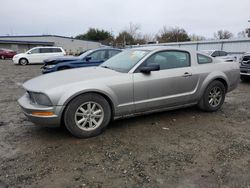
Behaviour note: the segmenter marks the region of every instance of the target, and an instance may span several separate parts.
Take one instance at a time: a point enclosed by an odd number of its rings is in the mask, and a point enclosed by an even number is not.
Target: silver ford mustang
[[[115,119],[127,116],[141,114],[158,111],[174,109],[193,105],[197,105],[203,110],[212,112],[218,110],[222,105],[224,101],[226,93],[236,88],[238,84],[240,75],[238,63],[232,62],[222,62],[204,54],[187,50],[175,49],[171,49],[163,47],[146,47],[127,50],[113,57],[98,67],[83,68],[63,71],[37,77],[24,83],[23,86],[27,92],[18,101],[25,115],[33,122],[37,124],[49,126],[59,126],[64,123],[66,127],[75,137],[85,138],[100,134],[107,126],[111,119]]]

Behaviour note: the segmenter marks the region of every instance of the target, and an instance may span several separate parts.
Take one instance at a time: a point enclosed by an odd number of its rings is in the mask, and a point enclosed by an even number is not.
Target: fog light
[[[32,112],[32,115],[39,116],[51,116],[55,114],[52,112],[48,112],[44,111],[46,112]]]

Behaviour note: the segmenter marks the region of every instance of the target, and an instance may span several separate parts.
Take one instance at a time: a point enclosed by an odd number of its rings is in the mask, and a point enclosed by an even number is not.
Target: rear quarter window
[[[59,48],[52,48],[52,52],[55,53],[59,53],[63,51]]]
[[[198,64],[205,64],[212,63],[213,62],[212,58],[209,57],[201,54],[197,54],[197,58]]]

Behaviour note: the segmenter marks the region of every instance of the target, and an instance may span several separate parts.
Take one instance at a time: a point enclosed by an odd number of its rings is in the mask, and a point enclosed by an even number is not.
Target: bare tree
[[[219,30],[215,33],[214,34],[214,38],[219,39],[229,39],[233,37],[233,33],[229,32],[231,31],[225,30]]]
[[[193,35],[189,35],[190,40],[193,41],[202,41],[207,39],[205,37],[200,35],[192,34]]]
[[[239,38],[243,38],[250,37],[250,28],[246,28],[246,29],[238,33],[237,35]]]
[[[134,39],[142,37],[141,36],[141,34],[139,32],[141,28],[142,27],[138,24],[134,24],[131,22],[130,21],[129,26],[127,29],[124,30],[131,35]]]
[[[168,27],[168,29],[165,25],[161,31],[160,29],[160,34],[156,36],[156,37],[159,42],[177,42],[186,41],[190,41],[190,39],[187,33],[183,28],[175,27]]]
[[[237,35],[238,38],[246,38],[247,36],[247,35],[246,31],[240,31],[242,32],[238,32]]]
[[[146,43],[152,42],[156,40],[155,36],[152,34],[145,34],[144,33],[143,38]]]

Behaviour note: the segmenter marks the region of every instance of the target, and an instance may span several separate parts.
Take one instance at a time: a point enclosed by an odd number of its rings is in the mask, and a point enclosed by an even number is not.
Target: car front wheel
[[[240,78],[242,82],[245,82],[250,80],[247,76],[241,75]]]
[[[223,83],[219,81],[214,81],[208,85],[199,103],[199,106],[202,110],[210,112],[216,111],[219,109],[220,109],[224,102],[225,98],[226,91],[225,87]]]
[[[22,57],[19,61],[19,64],[22,65],[27,65],[29,63],[27,59],[23,58]]]
[[[107,126],[111,118],[111,109],[109,104],[105,98],[100,95],[92,93],[87,93],[89,94],[84,94],[77,97],[72,100],[67,106],[64,115],[64,122],[67,129],[75,136],[81,138],[86,138],[95,136],[99,134],[104,131],[104,130]]]

